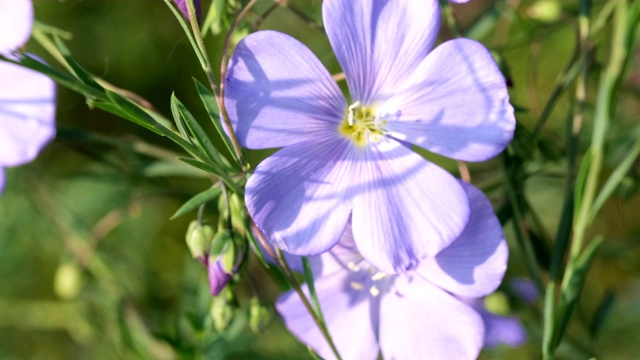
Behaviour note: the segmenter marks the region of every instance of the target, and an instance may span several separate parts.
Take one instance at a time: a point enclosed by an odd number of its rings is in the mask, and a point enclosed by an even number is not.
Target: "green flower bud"
[[[227,296],[219,296],[213,298],[212,303],[210,309],[210,315],[213,321],[214,328],[219,332],[223,332],[226,330],[233,319],[234,313],[234,309],[228,301]]]
[[[511,313],[511,309],[510,308],[508,299],[506,295],[502,292],[495,292],[485,297],[484,302],[485,308],[490,312],[499,315],[505,316]]]
[[[557,21],[560,19],[562,10],[560,3],[556,0],[539,0],[529,7],[527,12],[531,18],[543,22],[548,23],[552,23]]]
[[[76,262],[64,262],[59,265],[54,276],[54,291],[59,298],[66,300],[70,300],[77,297],[82,287],[82,273]]]
[[[186,242],[193,257],[196,258],[204,258],[208,254],[212,239],[214,238],[214,231],[213,227],[206,223],[200,224],[197,220],[193,220],[189,226],[186,235]]]
[[[256,333],[260,333],[266,328],[269,323],[271,319],[271,312],[268,307],[260,303],[259,299],[255,298],[250,299],[249,316],[249,325],[252,331]]]

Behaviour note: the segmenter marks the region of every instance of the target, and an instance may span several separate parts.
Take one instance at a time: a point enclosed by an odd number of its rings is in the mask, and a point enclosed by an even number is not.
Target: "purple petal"
[[[514,111],[509,101],[505,80],[489,51],[480,43],[467,39],[456,39],[441,44],[423,61],[404,88],[396,92],[396,96],[382,105],[379,110],[388,115],[386,128],[393,136],[445,156],[466,161],[483,161],[500,153],[512,138],[515,125]]]
[[[323,277],[315,281],[316,290],[322,311],[330,333],[339,353],[343,359],[352,359],[373,360],[377,359],[379,350],[375,332],[378,326],[377,314],[379,306],[376,298],[372,298],[367,290],[356,290],[350,285],[353,283],[364,284],[367,280],[366,272],[357,273],[341,272],[327,277]],[[322,357],[326,359],[335,359],[330,347],[299,298],[295,292],[291,291],[280,296],[276,303],[276,308],[282,317],[286,326],[300,341],[309,346]],[[306,284],[303,289],[308,298],[308,290]]]
[[[187,3],[188,0],[174,0],[175,3],[179,9],[183,14],[186,18],[189,18]],[[196,17],[198,21],[199,23],[201,19],[201,7],[200,0],[193,0],[196,13]]]
[[[0,166],[3,167],[20,165],[33,160],[39,152],[55,135],[55,83],[47,77],[34,71],[10,63],[0,62],[0,78],[2,82],[0,86]]]
[[[15,50],[26,43],[30,36],[33,23],[33,8],[31,0],[4,0],[0,2],[0,54],[7,54]]]
[[[503,344],[513,347],[521,346],[527,340],[527,334],[522,324],[519,319],[512,317],[506,317],[490,313],[489,311],[484,310],[480,312],[485,325],[485,347],[492,347]]]
[[[414,277],[410,283],[399,288],[400,293],[394,292],[386,294],[381,300],[379,340],[383,355],[385,359],[414,359],[418,357],[426,359],[476,359],[482,347],[484,334],[484,326],[480,315],[468,305],[453,297],[441,289],[418,277]]]
[[[380,270],[389,273],[397,273],[413,267],[424,257],[434,255],[454,241],[463,230],[469,218],[469,199],[457,180],[444,170],[426,160],[406,147],[392,140],[384,139],[380,146],[368,147],[362,151],[364,158],[356,172],[361,176],[362,189],[355,197],[352,219],[354,239],[363,257]]]
[[[423,260],[417,270],[425,278],[448,291],[456,295],[468,297],[481,297],[493,292],[500,284],[507,268],[508,250],[503,231],[497,218],[494,213],[492,205],[482,192],[473,186],[461,182],[471,201],[471,213],[468,225],[458,239],[440,253],[436,257]]]
[[[0,169],[0,194],[1,194],[4,188],[5,182],[5,174],[3,169],[1,167]]]
[[[459,3],[457,4],[466,3],[470,1],[471,0],[448,0],[454,3]]]
[[[432,48],[439,30],[440,10],[436,0],[408,0],[400,1],[378,0],[324,0],[323,5],[323,19],[328,36],[337,58],[345,74],[353,101],[359,101],[366,105],[372,105],[377,101],[385,98],[407,79]]]
[[[345,189],[348,184],[352,162],[347,160],[351,144],[345,139],[335,139],[322,142],[302,143],[285,147],[262,162],[247,182],[245,198],[248,211],[267,239],[276,246],[290,253],[298,255],[316,255],[329,249],[338,242],[348,220],[351,207],[349,199],[344,198]]]
[[[346,111],[346,101],[335,81],[313,53],[304,45],[290,36],[273,31],[259,31],[246,37],[238,44],[229,64],[229,70],[226,80],[225,104],[239,140],[243,146],[256,149],[281,147],[304,141],[314,140],[335,133]]]
[[[214,296],[218,295],[231,279],[233,275],[228,273],[224,270],[220,258],[212,262],[214,263],[208,262],[207,266],[208,270],[208,276],[210,288],[210,293]]]

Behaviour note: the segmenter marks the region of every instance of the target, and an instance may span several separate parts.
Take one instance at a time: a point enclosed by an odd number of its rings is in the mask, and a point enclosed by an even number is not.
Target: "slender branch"
[[[250,8],[255,4],[256,0],[252,0],[243,10],[230,29],[225,39],[225,43],[221,66],[224,71],[221,71],[221,78],[220,89],[218,89],[217,82],[213,73],[213,68],[205,47],[200,28],[197,20],[195,8],[193,0],[188,0],[187,3],[189,18],[195,40],[202,54],[205,63],[203,69],[207,77],[210,87],[218,105],[222,119],[232,143],[236,157],[243,170],[246,171],[246,160],[234,130],[227,113],[224,102],[224,80],[226,73],[226,56],[228,49],[228,42],[239,21]]]

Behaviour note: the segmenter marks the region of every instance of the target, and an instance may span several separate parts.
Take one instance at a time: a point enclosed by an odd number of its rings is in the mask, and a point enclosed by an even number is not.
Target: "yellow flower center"
[[[349,106],[344,118],[338,129],[340,134],[354,142],[359,147],[363,147],[370,143],[379,141],[386,133],[381,127],[386,124],[386,121],[380,118],[380,115],[374,107],[361,106],[359,101]]]

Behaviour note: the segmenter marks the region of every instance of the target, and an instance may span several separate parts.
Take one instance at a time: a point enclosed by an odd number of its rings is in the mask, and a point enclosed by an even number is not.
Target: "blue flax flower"
[[[20,165],[32,161],[38,153],[55,135],[55,83],[46,76],[10,63],[0,61],[0,192],[4,186],[5,180],[3,168]],[[13,52],[27,41],[30,35],[33,22],[33,8],[31,0],[0,0],[0,54],[13,58],[18,57]]]
[[[471,201],[471,216],[467,227],[458,239],[436,256],[423,259],[414,270],[395,275],[381,272],[361,257],[356,248],[351,231],[348,227],[339,244],[325,254],[310,258],[316,291],[328,329],[340,355],[345,359],[376,360],[380,351],[385,359],[475,359],[483,346],[485,329],[482,317],[472,306],[457,297],[478,298],[493,292],[499,285],[506,269],[508,250],[502,230],[490,203],[482,193],[472,186],[464,184]],[[277,300],[276,307],[287,327],[296,337],[326,359],[334,358],[331,350],[296,293],[289,291]],[[290,263],[297,269],[300,265],[292,256]],[[308,294],[306,284],[302,289]]]
[[[246,205],[255,222],[275,246],[296,255],[316,255],[328,250],[338,242],[350,217],[356,244],[365,259],[385,272],[398,272],[414,267],[422,257],[436,254],[450,244],[464,229],[469,217],[469,203],[464,190],[450,174],[412,151],[413,144],[442,155],[465,161],[483,161],[501,152],[513,136],[514,118],[504,79],[491,55],[483,45],[468,39],[451,40],[432,50],[441,23],[437,0],[324,0],[323,5],[324,24],[333,49],[344,72],[351,97],[349,103],[329,73],[308,48],[290,36],[274,31],[260,31],[246,37],[238,45],[230,61],[225,99],[228,112],[241,144],[252,149],[284,147],[258,165],[246,186]]]

